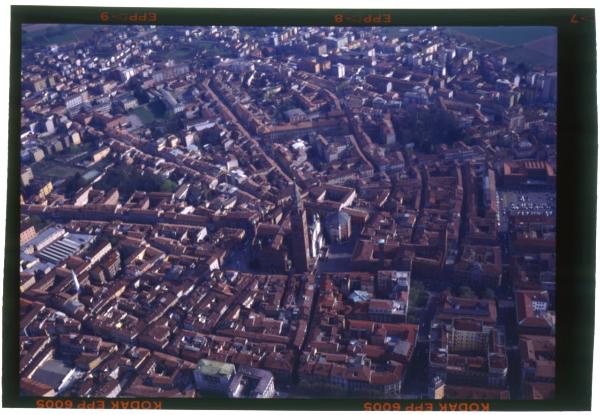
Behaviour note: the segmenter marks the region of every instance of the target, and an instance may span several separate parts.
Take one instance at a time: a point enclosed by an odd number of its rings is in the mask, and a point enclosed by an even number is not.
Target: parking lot
[[[555,193],[549,192],[539,192],[529,191],[525,192],[513,191],[498,191],[497,195],[499,222],[501,231],[507,231],[509,216],[513,215],[532,216],[554,216],[556,211],[556,197]]]

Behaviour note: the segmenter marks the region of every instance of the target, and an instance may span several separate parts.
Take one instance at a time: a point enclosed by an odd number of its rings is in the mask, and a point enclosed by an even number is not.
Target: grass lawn
[[[52,179],[59,178],[67,178],[72,176],[78,172],[83,173],[84,169],[78,167],[66,165],[55,161],[48,160],[35,163],[32,166],[33,173],[35,177],[47,177]]]

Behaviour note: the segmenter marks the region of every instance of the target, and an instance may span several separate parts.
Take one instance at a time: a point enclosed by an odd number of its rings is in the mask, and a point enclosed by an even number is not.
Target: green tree
[[[32,215],[33,216],[30,216],[29,221],[35,228],[37,231],[45,226],[45,222],[40,216],[36,215]]]
[[[117,188],[123,200],[129,198],[133,192],[138,191],[155,192],[159,191],[166,192],[172,192],[177,188],[177,184],[171,180],[151,173],[137,171],[131,167],[117,166],[110,170],[94,187],[102,190],[109,190],[113,188]]]
[[[495,291],[490,288],[486,288],[484,291],[483,296],[484,299],[495,299],[496,295]]]
[[[65,183],[65,197],[69,198],[73,197],[79,189],[84,186],[85,182],[81,174],[78,172],[69,178]]]
[[[462,298],[477,298],[477,296],[473,290],[468,286],[460,286],[458,289],[458,296]]]
[[[185,128],[185,124],[181,117],[177,117],[179,116],[175,116],[171,118],[170,118],[166,126],[168,132],[172,133],[176,133],[180,131]]]
[[[520,75],[526,75],[531,69],[529,64],[522,62],[516,66],[515,71],[516,72]]]
[[[343,96],[352,91],[353,87],[351,83],[349,81],[345,81],[341,83],[336,87],[336,95],[341,96]]]
[[[201,132],[200,139],[199,141],[203,143],[213,144],[217,144],[219,142],[220,138],[220,132],[219,128],[215,127],[212,127]]]
[[[420,281],[415,281],[411,283],[409,298],[409,308],[414,307],[424,307],[427,303],[428,298],[429,296],[425,289],[424,284]]]
[[[163,179],[160,183],[159,187],[161,192],[174,192],[177,188],[177,184],[174,182],[168,179]]]
[[[439,106],[436,106],[430,109],[417,109],[405,115],[398,123],[398,133],[404,142],[414,142],[417,149],[422,152],[429,153],[433,152],[436,145],[445,144],[450,145],[457,141],[466,139],[468,138],[464,130],[453,115]]]

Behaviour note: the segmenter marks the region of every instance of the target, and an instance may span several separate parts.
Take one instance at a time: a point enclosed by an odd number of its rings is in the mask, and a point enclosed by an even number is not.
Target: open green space
[[[468,141],[469,138],[463,128],[458,123],[453,115],[437,107],[429,109],[418,109],[410,116],[403,117],[398,124],[397,133],[403,143],[408,143],[412,142],[418,150],[429,154],[433,153],[435,146],[442,144],[450,145],[460,140]]]
[[[231,50],[225,47],[218,42],[202,40],[197,40],[192,43],[193,47],[199,50],[200,53],[207,50],[208,55],[211,56],[234,57],[235,55]]]
[[[209,56],[234,57],[235,55],[232,51],[218,42],[206,40],[195,40],[191,43],[172,46],[167,50],[156,52],[155,57],[161,60],[172,59],[176,61],[188,61],[193,58],[196,54],[201,54],[205,56]]]
[[[150,124],[158,118],[155,115],[148,107],[144,105],[145,106],[140,106],[136,108],[131,111],[132,114],[135,115],[140,119],[142,123],[146,124]]]
[[[57,25],[44,25],[38,31],[34,24],[23,29],[22,40],[24,46],[46,46],[52,44],[59,44],[88,39],[95,35],[92,28],[86,25],[65,25],[59,24]]]
[[[468,42],[473,48],[484,53],[493,53],[507,57],[508,63],[517,65],[522,63],[532,67],[547,67],[556,65],[556,58],[552,54],[541,52],[552,49],[541,44],[537,51],[531,42],[538,41],[547,43],[552,36],[556,36],[556,29],[552,27],[540,26],[517,26],[513,27],[501,26],[499,27],[454,27],[446,29],[460,40]]]
[[[67,158],[71,158],[74,156],[78,155],[83,156],[83,155],[87,156],[88,151],[93,147],[93,144],[89,142],[85,142],[78,145],[71,145],[65,153],[68,154]]]
[[[534,68],[542,66],[540,67],[556,66],[556,58],[547,55],[532,49],[519,46],[499,50],[499,53],[507,57],[508,63],[515,64],[523,63],[529,65]]]
[[[108,190],[115,188],[119,190],[120,196],[123,201],[129,198],[132,193],[136,191],[141,191],[154,192],[158,191],[165,192],[174,192],[177,187],[176,183],[161,176],[150,173],[141,172],[133,167],[125,166],[119,166],[109,170],[105,176],[93,186],[97,189]]]
[[[79,172],[80,173],[84,172],[84,169],[71,165],[69,165],[52,160],[43,160],[32,165],[32,170],[35,177],[46,177],[52,179],[58,179],[67,178],[72,176]]]
[[[198,51],[197,49],[192,47],[186,46],[180,46],[182,47],[172,48],[166,51],[160,52],[161,59],[172,59],[178,61],[186,61],[192,59]]]
[[[556,35],[556,30],[554,27],[540,26],[510,26],[488,27],[453,27],[448,30],[454,33],[462,33],[482,39],[499,43],[504,45],[511,46],[519,45],[544,37]]]

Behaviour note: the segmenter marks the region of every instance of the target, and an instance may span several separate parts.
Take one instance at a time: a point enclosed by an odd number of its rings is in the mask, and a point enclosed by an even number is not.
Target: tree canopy
[[[400,120],[398,127],[398,134],[404,143],[413,142],[419,151],[427,153],[432,153],[436,145],[445,144],[450,145],[457,141],[466,139],[467,136],[463,128],[461,128],[453,115],[438,106],[428,109],[419,109],[404,116]]]
[[[139,171],[130,167],[119,166],[111,169],[94,187],[101,190],[108,190],[116,187],[123,199],[129,198],[133,192],[138,191],[154,192],[158,191],[165,192],[172,192],[176,190],[178,184],[161,176],[146,172]]]
[[[469,298],[474,299],[478,298],[478,297],[471,287],[463,285],[454,290],[453,294],[459,297],[464,298]]]
[[[78,172],[71,176],[65,183],[65,197],[69,198],[73,197],[80,188],[84,186],[85,182],[81,174]]]
[[[409,296],[409,301],[410,307],[424,307],[427,303],[429,296],[422,282],[414,280],[411,284]]]

